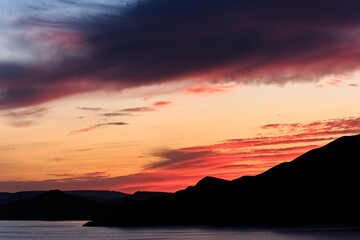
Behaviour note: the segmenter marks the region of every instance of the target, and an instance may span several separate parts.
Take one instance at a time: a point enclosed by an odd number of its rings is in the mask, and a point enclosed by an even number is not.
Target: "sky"
[[[360,134],[360,124],[360,2],[353,0],[288,1],[284,0],[143,0],[139,1],[81,0],[0,0],[0,192],[59,189],[64,190],[92,189],[97,190],[113,190],[131,193],[138,191],[164,191],[173,192],[194,184],[207,175],[231,180],[242,176],[258,174],[284,161],[290,161],[312,149],[320,147],[341,136]]]

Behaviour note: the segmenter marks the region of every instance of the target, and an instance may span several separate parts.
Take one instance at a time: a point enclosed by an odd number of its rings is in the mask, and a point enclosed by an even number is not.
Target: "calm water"
[[[53,239],[57,240],[72,239],[120,239],[124,240],[131,239],[137,240],[160,239],[169,239],[173,240],[182,239],[190,240],[197,239],[218,240],[235,239],[258,240],[269,239],[280,240],[317,240],[360,239],[360,230],[345,228],[313,228],[291,229],[268,229],[246,228],[219,228],[197,227],[168,227],[146,228],[134,228],[98,227],[94,228],[86,227],[82,227],[83,221],[63,221],[57,222],[35,221],[0,221],[0,239],[12,240],[13,239],[34,239],[38,240],[45,239],[49,240]]]

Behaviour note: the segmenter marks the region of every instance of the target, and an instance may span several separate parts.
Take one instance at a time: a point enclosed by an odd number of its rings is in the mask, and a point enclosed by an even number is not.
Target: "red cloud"
[[[172,103],[171,101],[161,101],[153,103],[154,108],[155,107],[158,107],[168,105]]]
[[[321,88],[327,85],[329,85],[339,87],[343,85],[346,81],[354,80],[354,76],[350,76],[349,74],[343,73],[344,74],[339,74],[334,76],[330,79],[328,80],[324,80],[326,81],[321,83],[323,84],[318,84],[314,86],[317,88]],[[358,84],[348,84],[348,86],[355,86]]]
[[[230,85],[224,86],[214,85],[202,86],[195,88],[189,88],[185,89],[185,94],[192,94],[196,95],[205,96],[212,94],[219,93],[227,93],[233,88],[234,88],[241,85],[239,84],[235,84],[237,85]]]
[[[160,101],[153,103],[152,106],[140,107],[130,108],[126,108],[119,111],[126,112],[142,112],[155,111],[156,109],[156,108],[168,105],[172,103],[171,101]]]
[[[322,121],[317,121],[305,123],[278,124],[268,124],[260,127],[263,129],[271,129],[279,131],[283,131],[285,133],[292,133],[292,134],[296,133],[300,134],[304,136],[316,136],[336,134],[359,133],[360,131],[360,117],[351,117],[349,118],[339,118]]]

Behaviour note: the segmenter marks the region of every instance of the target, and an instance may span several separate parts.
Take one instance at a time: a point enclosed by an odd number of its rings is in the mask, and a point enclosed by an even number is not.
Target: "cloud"
[[[319,136],[320,135],[341,134],[345,134],[350,132],[356,133],[360,132],[360,117],[351,117],[347,118],[338,118],[320,121],[316,121],[305,123],[278,124],[268,124],[260,127],[263,129],[275,129],[282,132],[287,133],[292,133],[301,132],[301,134],[311,134]]]
[[[74,175],[72,174],[46,174],[50,176],[61,177],[74,177]]]
[[[298,144],[318,142],[323,142],[333,140],[336,138],[332,136],[331,137],[309,138],[311,137],[306,138],[302,133],[297,135],[282,135],[274,137],[266,137],[268,136],[250,138],[228,139],[216,144],[210,145],[200,146],[196,146],[185,148],[183,150],[192,151],[200,151],[213,150],[213,149],[217,150],[221,149],[222,150],[234,149],[250,147],[267,146],[274,146],[288,144]]]
[[[169,101],[161,101],[153,103],[154,108],[155,107],[159,107],[171,104],[173,102]]]
[[[339,74],[331,77],[330,79],[326,79],[319,84],[315,85],[316,88],[322,88],[326,86],[331,86],[340,87],[344,85],[344,83],[347,83],[348,81],[355,80],[358,76],[355,75],[357,74],[352,74],[342,73],[344,74]],[[347,84],[347,86],[357,86],[357,84]]]
[[[86,180],[90,180],[96,178],[103,178],[108,177],[111,175],[107,172],[109,171],[96,171],[98,172],[93,172],[78,174],[55,174],[51,173],[46,175],[57,177],[59,177],[61,178],[56,180],[58,181],[69,181]]]
[[[82,148],[80,149],[73,149],[65,151],[66,152],[84,152],[94,150],[94,148]]]
[[[147,0],[135,2],[125,8],[123,4],[117,6],[105,7],[107,3],[92,7],[99,9],[88,15],[79,15],[75,18],[65,12],[63,17],[59,16],[50,20],[45,6],[36,16],[24,17],[11,27],[23,33],[17,44],[31,53],[42,53],[47,61],[36,60],[37,55],[33,54],[31,64],[11,61],[0,63],[0,109],[16,108],[38,104],[76,94],[100,90],[120,90],[132,87],[189,79],[197,81],[206,79],[212,83],[234,81],[245,84],[283,84],[288,82],[315,81],[324,76],[330,76],[355,70],[360,64],[360,44],[358,33],[360,22],[360,2],[353,0],[315,1],[261,0],[254,1],[238,0],[170,0],[166,1]],[[69,6],[63,9],[82,8],[78,1],[61,1]],[[42,38],[35,38],[28,36],[30,32],[42,32]],[[53,47],[57,51],[50,51]],[[66,48],[60,48],[65,44]]]
[[[135,108],[126,108],[121,110],[121,111],[126,112],[144,112],[153,111],[156,109],[149,107],[137,107]]]
[[[168,105],[172,103],[171,101],[160,101],[153,103],[152,106],[140,107],[130,108],[126,108],[119,111],[126,112],[146,112],[153,111],[157,110],[157,108]]]
[[[107,117],[111,117],[126,116],[131,116],[131,114],[125,113],[111,112],[109,113],[105,113],[100,115]]]
[[[232,89],[240,85],[238,84],[234,85],[224,85],[226,86],[213,85],[201,86],[194,88],[188,88],[184,90],[185,94],[190,94],[202,96],[207,96],[211,94],[220,93],[227,93]]]
[[[7,118],[9,120],[9,124],[14,127],[26,127],[30,126],[34,124],[49,111],[48,110],[47,108],[40,108],[34,107],[32,108],[25,109],[19,110],[6,110],[1,112],[0,116]]]
[[[13,147],[0,147],[0,151],[14,151],[17,150]]]
[[[91,111],[101,111],[105,110],[105,109],[97,107],[78,107],[76,108],[80,110]]]
[[[28,108],[30,109],[12,111],[8,111],[1,115],[3,116],[13,118],[25,118],[30,117],[39,118],[43,116],[43,115],[49,110],[45,108]]]
[[[157,151],[152,155],[163,159],[160,161],[143,166],[145,170],[161,169],[182,171],[184,173],[188,172],[207,173],[205,174],[214,173],[218,173],[213,169],[217,169],[223,166],[236,165],[236,169],[238,172],[240,165],[252,166],[252,170],[258,170],[260,167],[259,160],[264,161],[273,166],[283,161],[291,160],[299,156],[305,152],[313,149],[319,147],[318,145],[307,145],[301,146],[279,148],[265,148],[265,146],[261,146],[257,148],[251,148],[242,146],[238,146],[231,149],[231,151],[220,151],[223,150],[221,146],[208,148],[209,150],[205,151],[198,148],[188,148],[164,150]]]
[[[104,126],[119,126],[128,125],[128,123],[124,122],[110,122],[106,123],[103,123],[97,124],[93,126],[88,127],[76,130],[73,131],[69,133],[71,135],[79,133],[88,132]]]
[[[188,152],[187,152],[179,150],[161,150],[154,153],[153,152],[153,156],[155,156],[164,159],[161,161],[149,164],[144,168],[148,169],[167,168],[172,168],[176,165],[178,165],[184,162],[206,156],[212,153],[211,151]]]

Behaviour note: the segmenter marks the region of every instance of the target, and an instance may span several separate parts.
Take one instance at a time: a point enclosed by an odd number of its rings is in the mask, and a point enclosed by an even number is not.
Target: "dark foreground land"
[[[360,135],[348,137],[342,137],[321,148],[310,151],[290,162],[282,163],[259,175],[250,177],[243,177],[230,181],[209,177],[204,178],[194,186],[160,198],[153,198],[142,201],[127,201],[104,217],[95,218],[84,226],[148,226],[193,225],[228,226],[291,226],[314,225],[360,225],[360,196],[358,192],[360,180]]]

